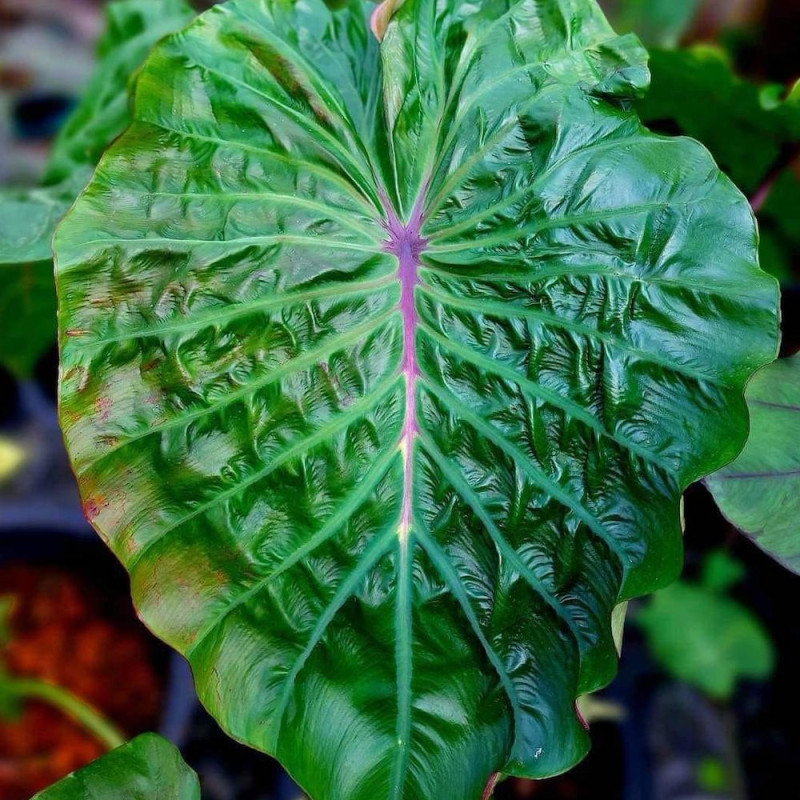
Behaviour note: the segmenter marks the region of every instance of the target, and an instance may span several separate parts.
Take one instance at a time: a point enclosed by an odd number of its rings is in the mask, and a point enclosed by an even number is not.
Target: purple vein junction
[[[418,432],[417,412],[415,398],[416,383],[419,373],[415,339],[418,319],[414,293],[419,280],[418,274],[419,258],[427,242],[421,235],[422,217],[421,202],[417,203],[407,224],[402,223],[388,202],[384,201],[386,217],[385,227],[388,235],[385,245],[386,251],[396,256],[399,264],[398,273],[401,289],[399,305],[403,324],[403,346],[402,369],[405,380],[405,413],[400,447],[403,459],[403,492],[399,536],[404,543],[407,539],[413,514],[413,462],[412,453],[414,440]]]

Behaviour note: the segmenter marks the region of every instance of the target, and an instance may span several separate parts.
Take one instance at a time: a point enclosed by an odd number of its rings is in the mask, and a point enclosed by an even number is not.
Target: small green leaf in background
[[[608,11],[610,20],[617,30],[622,33],[632,32],[638,35],[647,46],[672,47],[677,45],[695,17],[702,0],[608,0],[602,4]]]
[[[704,562],[701,575],[701,583],[708,589],[721,593],[727,592],[743,579],[746,573],[744,565],[722,550],[716,550],[707,556]]]
[[[196,774],[184,763],[178,750],[171,744],[155,734],[144,734],[109,753],[36,795],[32,800],[200,800],[200,785]]]
[[[0,363],[18,375],[29,375],[42,351],[56,340],[56,302],[51,249],[51,240],[54,229],[90,176],[92,170],[77,171],[78,181],[69,180],[57,185],[28,190],[0,189]]]
[[[98,45],[98,65],[80,103],[66,122],[56,140],[44,176],[44,183],[49,185],[68,180],[76,170],[86,166],[94,167],[105,149],[131,123],[130,92],[139,69],[154,44],[167,35],[185,26],[196,16],[185,0],[116,0],[105,7],[106,29]]]
[[[152,46],[166,34],[182,27],[194,18],[194,13],[183,0],[121,0],[106,7],[107,28],[98,48],[99,64],[81,102],[70,117],[56,141],[44,175],[43,186],[31,189],[0,188],[0,353],[0,363],[18,376],[29,376],[42,352],[56,339],[56,306],[51,247],[51,240],[56,226],[86,184],[97,161],[105,148],[130,122],[128,86]]]
[[[751,432],[744,450],[736,460],[707,479],[706,483],[723,514],[738,528],[763,549],[789,569],[800,574],[800,354],[770,364],[757,373],[745,391],[751,418]]]
[[[746,608],[720,592],[716,587],[727,586],[736,578],[732,560],[720,560],[718,556],[712,556],[715,562],[704,569],[704,578],[708,583],[693,583],[681,581],[655,594],[635,615],[634,620],[643,631],[654,659],[673,677],[695,686],[714,698],[724,700],[730,697],[740,679],[766,680],[774,669],[774,652],[770,638],[760,621]]]

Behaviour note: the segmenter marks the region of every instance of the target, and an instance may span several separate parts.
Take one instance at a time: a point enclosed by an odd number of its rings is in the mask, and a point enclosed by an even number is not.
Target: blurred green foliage
[[[12,690],[2,658],[2,652],[0,652],[0,720],[16,719],[21,708],[19,696]],[[13,597],[6,595],[0,595],[0,649],[6,646],[11,639],[10,618],[15,602]]]
[[[711,5],[700,0],[601,0],[617,29],[636,32],[650,49],[651,88],[638,107],[644,122],[654,130],[667,134],[682,134],[697,139],[709,149],[716,161],[753,203],[760,223],[762,267],[786,284],[797,282],[800,263],[800,90],[800,84],[789,85],[749,80],[740,75],[736,60],[743,48],[742,42],[757,36],[757,30],[717,29],[715,42],[677,47],[697,34],[693,27],[701,9]]]
[[[721,760],[711,757],[702,760],[698,766],[697,773],[697,780],[700,787],[706,792],[714,794],[722,794],[730,789],[731,779],[725,764]]]
[[[634,621],[645,634],[651,654],[664,670],[677,679],[697,687],[713,698],[722,700],[729,699],[740,679],[766,680],[772,674],[775,660],[772,642],[760,621],[749,611],[726,594],[743,573],[742,566],[721,552],[711,555],[706,563],[699,583],[680,581],[654,595],[634,616]]]
[[[700,0],[619,0],[615,2],[608,0],[604,5],[618,33],[635,32],[647,46],[672,47],[677,45],[692,21],[700,6]]]
[[[103,151],[130,123],[129,90],[131,83],[154,43],[167,34],[184,26],[194,18],[194,11],[182,0],[119,0],[106,6],[106,30],[98,45],[98,65],[81,101],[57,138],[45,170],[41,187],[30,189],[0,189],[0,320],[0,363],[18,376],[29,376],[42,352],[56,339],[56,304],[51,251],[51,240],[56,226],[87,182]]]

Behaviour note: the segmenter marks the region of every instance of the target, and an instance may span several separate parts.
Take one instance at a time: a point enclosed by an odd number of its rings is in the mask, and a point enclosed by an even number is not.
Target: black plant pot
[[[0,374],[0,396],[6,399],[0,410],[0,430],[25,442],[31,454],[21,476],[0,493],[0,564],[19,563],[61,567],[83,578],[111,603],[130,604],[128,575],[84,519],[73,475],[68,464],[56,418],[50,370],[34,383],[17,384],[6,374]],[[181,749],[188,763],[200,774],[204,800],[299,800],[301,793],[274,759],[238,744],[225,735],[198,702],[186,660],[154,640],[163,668],[165,690],[159,732]]]
[[[17,563],[58,566],[77,574],[104,596],[123,604],[130,604],[128,578],[121,566],[97,536],[83,517],[74,480],[66,457],[52,399],[35,383],[17,384],[6,374],[0,376],[5,401],[0,411],[0,426],[6,435],[18,435],[29,450],[29,459],[20,477],[0,493],[0,564]],[[165,689],[160,732],[179,746],[185,741],[197,701],[189,669],[182,658],[154,640],[154,647],[163,666]]]
[[[17,505],[10,506],[0,503],[0,565],[14,563],[61,567],[78,576],[109,600],[109,605],[125,605],[129,603],[127,577],[119,564],[86,523],[67,511],[60,517],[58,509],[45,503],[38,507],[34,502],[24,508]],[[197,706],[197,701],[188,667],[182,658],[154,640],[153,645],[157,663],[161,666],[164,683],[164,699],[158,731],[180,747],[187,738],[192,716]]]

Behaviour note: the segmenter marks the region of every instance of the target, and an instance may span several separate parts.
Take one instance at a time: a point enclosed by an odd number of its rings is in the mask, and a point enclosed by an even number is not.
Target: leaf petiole
[[[127,737],[113,724],[91,705],[68,690],[39,679],[25,678],[14,678],[2,675],[3,692],[8,696],[21,700],[37,700],[42,701],[61,711],[79,724],[110,750],[117,748],[127,741]]]

